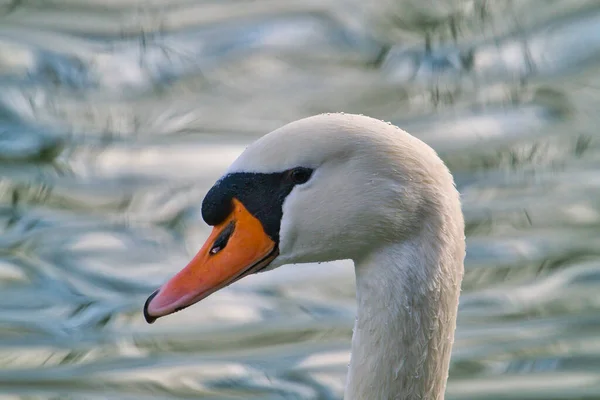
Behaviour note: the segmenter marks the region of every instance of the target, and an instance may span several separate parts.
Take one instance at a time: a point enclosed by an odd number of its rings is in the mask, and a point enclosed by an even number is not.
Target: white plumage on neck
[[[444,241],[452,237],[418,237],[412,240],[390,245],[356,261],[356,274],[358,311],[352,342],[352,354],[344,400],[378,399],[426,400],[443,400],[456,322],[458,299],[463,271],[460,244]]]

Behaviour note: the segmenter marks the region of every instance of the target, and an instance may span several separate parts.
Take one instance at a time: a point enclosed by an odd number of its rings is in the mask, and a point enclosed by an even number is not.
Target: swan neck
[[[432,237],[420,237],[381,249],[355,262],[358,308],[352,343],[352,353],[345,396],[345,400],[373,399],[434,400],[443,400],[447,378],[456,322],[458,299],[463,270],[460,244],[445,242],[440,236]],[[448,251],[453,248],[459,251]]]

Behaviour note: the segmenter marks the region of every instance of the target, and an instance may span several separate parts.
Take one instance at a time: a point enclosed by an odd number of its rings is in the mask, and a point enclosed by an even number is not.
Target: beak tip
[[[143,314],[145,319],[148,324],[153,324],[159,317],[151,316],[148,310],[150,303],[156,296],[159,292],[160,288],[159,290],[157,290],[149,296],[144,305],[143,310]]]

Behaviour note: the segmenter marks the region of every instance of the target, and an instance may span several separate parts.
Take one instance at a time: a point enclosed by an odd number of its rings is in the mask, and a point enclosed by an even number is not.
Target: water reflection
[[[343,393],[354,311],[354,276],[349,263],[284,267],[272,273],[250,277],[151,328],[144,323],[140,310],[146,295],[185,264],[208,234],[197,209],[207,189],[250,141],[289,121],[320,112],[339,111],[362,113],[389,120],[429,142],[450,165],[462,194],[467,223],[468,255],[447,399],[555,399],[594,398],[600,392],[599,241],[596,229],[600,220],[597,131],[600,81],[597,77],[600,12],[597,2],[578,0],[543,4],[529,0],[506,2],[381,0],[364,3],[348,0],[321,2],[212,2],[181,0],[165,2],[52,0],[6,3],[0,17],[0,258],[0,391],[5,399],[200,399],[335,399]]]

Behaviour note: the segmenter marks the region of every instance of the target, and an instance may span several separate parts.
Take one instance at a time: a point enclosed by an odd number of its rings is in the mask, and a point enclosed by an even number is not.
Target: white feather
[[[357,282],[358,314],[352,342],[352,355],[345,395],[345,400],[390,399],[443,399],[453,341],[465,250],[464,223],[458,194],[449,171],[433,150],[423,142],[390,124],[364,116],[344,114],[324,114],[294,122],[266,135],[248,147],[230,168],[228,172],[275,172],[299,166],[315,168],[315,172],[306,184],[295,187],[284,203],[280,234],[280,253],[270,269],[285,264],[350,259],[354,260]]]

